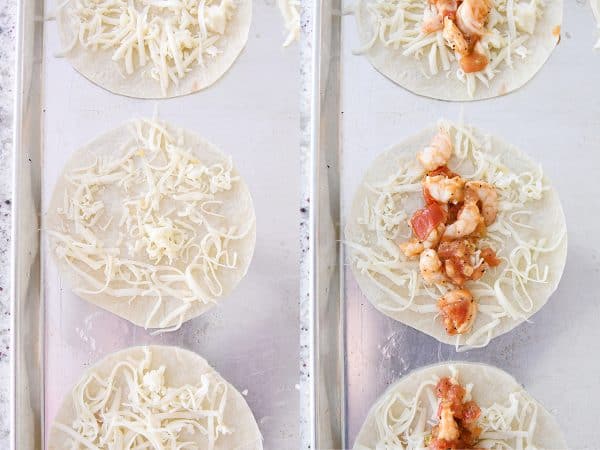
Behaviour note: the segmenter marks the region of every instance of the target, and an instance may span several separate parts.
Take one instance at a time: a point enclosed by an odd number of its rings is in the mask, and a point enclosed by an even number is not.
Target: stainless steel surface
[[[15,421],[14,448],[25,449],[42,448],[42,436],[46,435],[63,396],[67,394],[84,369],[108,353],[136,344],[157,343],[180,345],[204,356],[222,375],[244,393],[262,431],[266,449],[293,449],[298,447],[298,256],[299,141],[298,126],[298,58],[296,48],[282,48],[282,22],[274,2],[254,1],[251,32],[247,46],[229,72],[208,90],[184,97],[159,101],[139,100],[114,95],[94,85],[73,70],[68,61],[53,56],[60,50],[54,22],[41,23],[43,1],[22,0],[23,11],[19,42],[21,93],[16,115],[16,175],[14,256],[15,272]],[[37,248],[39,241],[38,222],[65,161],[79,146],[131,118],[152,116],[157,111],[159,118],[195,131],[231,155],[253,196],[257,219],[257,244],[249,272],[232,294],[209,313],[185,324],[180,331],[156,336],[82,300],[63,287],[43,240],[41,286]],[[54,1],[46,1],[46,15],[53,10]],[[39,314],[43,303],[46,313]]]
[[[342,22],[342,73],[341,77],[342,145],[342,215],[344,219],[364,171],[378,154],[393,144],[433,123],[439,118],[457,119],[462,115],[465,121],[511,142],[540,162],[558,191],[567,217],[569,250],[566,268],[561,284],[546,306],[528,322],[494,341],[485,348],[462,353],[377,312],[360,291],[349,268],[345,267],[346,336],[345,343],[347,446],[351,447],[369,408],[387,386],[409,371],[430,363],[452,359],[487,362],[506,370],[522,382],[527,390],[555,415],[572,449],[597,449],[599,408],[595,400],[600,399],[600,343],[598,277],[600,270],[600,236],[597,231],[600,203],[598,184],[600,172],[600,88],[597,75],[600,71],[600,54],[592,52],[596,28],[588,4],[566,0],[561,42],[543,69],[523,88],[505,97],[471,103],[458,104],[421,98],[397,86],[374,70],[365,57],[352,55],[351,50],[359,47],[354,18],[346,15]]]
[[[327,442],[314,438],[315,448],[340,448],[350,448],[372,404],[392,382],[414,369],[437,361],[460,360],[488,362],[510,372],[555,415],[573,449],[594,449],[600,434],[597,425],[598,406],[589,399],[600,399],[600,326],[600,305],[597,284],[600,267],[600,237],[596,231],[600,201],[597,184],[600,173],[600,88],[596,74],[600,73],[600,54],[593,52],[595,27],[589,5],[571,0],[566,0],[561,42],[543,69],[523,88],[505,97],[473,103],[452,103],[421,98],[392,83],[373,68],[365,57],[352,55],[352,50],[360,47],[353,16],[343,16],[341,32],[341,56],[334,50],[338,36],[330,10],[317,0],[314,19],[322,34],[320,46],[314,49],[322,79],[314,84],[313,96],[322,100],[315,108],[319,125],[313,128],[313,199],[319,199],[313,218],[313,242],[322,246],[315,253],[320,264],[329,266],[338,253],[331,239],[339,238],[336,212],[337,200],[328,195],[340,187],[342,228],[354,194],[367,167],[381,151],[443,118],[465,120],[516,145],[540,162],[561,196],[569,229],[569,251],[566,269],[560,286],[547,305],[527,323],[494,341],[486,348],[462,353],[379,313],[359,290],[346,259],[343,265],[342,280],[324,291],[328,279],[319,271],[313,279],[315,318],[314,389],[324,383],[333,391],[336,376],[346,397],[335,405],[330,404],[332,397],[315,395],[315,413],[317,418],[327,410],[327,427],[334,436]],[[344,331],[342,343],[326,339],[321,335],[342,321]],[[344,358],[344,378],[331,363],[331,356]],[[340,317],[335,307],[336,296],[331,292],[341,286],[344,292],[338,303],[343,306]],[[341,64],[339,99],[331,77]],[[340,143],[323,138],[325,128],[329,137],[339,133]],[[329,168],[322,165],[327,159],[338,163]],[[337,424],[344,424],[346,432],[339,436]],[[331,275],[339,268],[334,264],[326,274]],[[341,169],[341,180],[334,179]]]
[[[341,297],[339,257],[341,251],[340,238],[340,196],[339,127],[340,95],[339,74],[340,28],[339,1],[318,0],[314,3],[313,44],[313,56],[312,67],[313,75],[311,119],[311,207],[309,245],[311,262],[310,275],[311,337],[310,360],[312,377],[310,381],[312,414],[310,418],[310,437],[309,448],[324,449],[341,447],[344,433],[344,381],[343,356],[339,351],[343,342],[343,301]]]

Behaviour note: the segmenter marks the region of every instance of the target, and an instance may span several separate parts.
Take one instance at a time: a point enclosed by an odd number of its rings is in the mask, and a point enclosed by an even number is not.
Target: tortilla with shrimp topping
[[[427,130],[393,147],[379,156],[369,169],[354,198],[346,229],[346,241],[352,268],[361,289],[374,306],[386,315],[428,334],[442,342],[469,347],[483,347],[493,338],[509,331],[530,317],[542,307],[557,287],[565,264],[567,244],[565,219],[559,199],[540,167],[514,147],[470,127],[441,121],[437,127]]]
[[[466,363],[444,363],[419,369],[405,376],[387,390],[372,407],[356,439],[353,450],[400,450],[417,449],[440,450],[486,449],[506,450],[529,449],[562,450],[569,448],[553,416],[527,393],[515,379],[504,371],[484,364]]]
[[[396,83],[418,94],[434,98],[459,101],[489,98],[505,94],[519,88],[532,78],[548,58],[559,40],[562,20],[562,0],[537,1],[530,0],[359,0],[354,10],[360,39],[363,44],[358,53],[364,52],[376,69]]]

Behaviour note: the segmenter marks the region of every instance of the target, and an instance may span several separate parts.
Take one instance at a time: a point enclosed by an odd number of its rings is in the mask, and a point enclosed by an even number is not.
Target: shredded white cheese
[[[479,303],[479,315],[472,332],[466,335],[457,335],[456,346],[464,349],[488,345],[498,327],[513,320],[524,320],[530,316],[536,306],[530,295],[535,286],[549,282],[549,267],[540,258],[557,250],[564,242],[567,229],[540,229],[532,224],[534,219],[530,210],[543,196],[547,188],[541,169],[516,173],[503,164],[501,156],[492,156],[490,139],[478,139],[468,127],[441,121],[440,126],[448,131],[453,140],[454,156],[450,167],[467,179],[483,180],[495,186],[499,196],[500,211],[494,224],[488,228],[486,236],[479,245],[492,247],[503,262],[499,267],[489,269],[484,277],[467,285]],[[412,154],[408,155],[401,161],[395,174],[386,180],[366,185],[368,193],[364,200],[362,215],[355,218],[358,231],[345,244],[351,249],[350,258],[355,268],[386,294],[387,301],[377,305],[383,310],[396,313],[407,310],[421,313],[435,321],[439,311],[436,305],[438,299],[449,287],[442,285],[426,286],[419,272],[419,261],[406,258],[398,246],[412,236],[408,220],[413,212],[422,207],[422,186],[423,169]],[[458,166],[451,165],[453,161],[459,161]]]
[[[372,449],[362,446],[366,450],[422,450],[427,448],[426,441],[431,435],[431,429],[437,422],[438,399],[435,393],[435,387],[440,379],[436,375],[421,382],[413,396],[405,396],[398,392],[392,392],[385,396],[376,404],[373,414],[376,422],[378,442]],[[495,403],[489,406],[480,405],[481,415],[478,424],[482,429],[478,447],[497,450],[519,450],[536,448],[533,439],[536,430],[538,405],[523,391],[509,393],[506,403]],[[467,400],[471,399],[472,385],[467,385]],[[457,372],[452,376],[458,381],[459,373]]]
[[[65,9],[71,27],[75,32],[73,40],[62,53],[65,54],[78,46],[90,51],[109,50],[112,54],[112,60],[119,64],[126,77],[140,69],[145,70],[144,74],[159,82],[163,95],[167,95],[170,86],[179,84],[180,80],[196,66],[205,66],[222,51],[223,35],[237,7],[235,0],[73,0],[60,4],[59,9]]]
[[[597,23],[598,34],[600,35],[600,0],[590,0],[592,11]],[[599,37],[594,47],[596,49],[600,49],[600,37]]]
[[[301,5],[300,0],[277,0],[277,3],[284,20],[284,24],[287,34],[286,38],[283,45],[285,47],[289,46],[293,42],[297,41],[299,39],[300,31],[300,9]]]
[[[366,52],[378,42],[391,49],[401,51],[403,56],[411,57],[423,62],[424,76],[431,76],[443,72],[449,77],[453,77],[463,82],[470,97],[474,97],[478,84],[487,86],[504,67],[512,67],[514,62],[511,55],[519,48],[521,58],[527,55],[527,41],[535,31],[536,22],[544,11],[544,0],[495,0],[485,27],[486,32],[478,43],[478,51],[487,56],[489,63],[483,71],[475,73],[464,73],[458,63],[459,55],[454,53],[445,43],[442,30],[428,34],[422,31],[424,21],[437,14],[436,7],[428,1],[420,0],[366,0],[365,7],[369,16],[368,20],[371,25],[372,37],[357,52]]]
[[[130,358],[115,365],[107,378],[94,371],[78,383],[72,394],[75,419],[72,423],[55,423],[53,427],[65,433],[70,450],[91,449],[109,449],[113,450],[142,449],[162,450],[199,448],[198,442],[207,442],[206,450],[213,450],[220,436],[234,432],[224,421],[228,386],[213,373],[198,374],[197,383],[170,387],[164,380],[168,374],[165,365],[151,371],[152,355],[149,349],[144,349],[144,358],[137,360]]]
[[[223,293],[222,278],[226,273],[238,269],[238,253],[231,249],[231,244],[247,236],[254,223],[253,215],[242,225],[232,225],[230,207],[223,200],[240,179],[232,174],[232,160],[207,164],[197,158],[180,132],[170,133],[161,123],[154,121],[136,121],[131,141],[112,156],[97,157],[93,163],[70,171],[66,174],[67,184],[62,207],[57,211],[61,225],[50,230],[55,252],[83,281],[73,290],[80,294],[113,296],[125,302],[152,302],[154,306],[146,318],[146,327],[152,322],[156,313],[166,297],[179,301],[180,306],[159,320],[161,329],[178,319],[180,324],[184,314],[195,302],[211,303]]]

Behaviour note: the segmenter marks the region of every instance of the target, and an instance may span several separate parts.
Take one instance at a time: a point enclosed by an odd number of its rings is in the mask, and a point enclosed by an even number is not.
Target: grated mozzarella
[[[125,302],[151,301],[155,304],[145,323],[147,328],[166,297],[177,299],[182,305],[160,320],[160,329],[178,318],[180,324],[186,311],[196,302],[211,303],[223,293],[222,277],[238,267],[238,255],[229,245],[247,236],[254,223],[253,216],[240,226],[232,226],[221,211],[227,207],[220,198],[234,187],[240,178],[233,175],[231,159],[210,164],[202,163],[186,145],[181,134],[170,134],[159,121],[136,121],[132,131],[133,139],[122,149],[121,156],[101,156],[89,165],[71,170],[65,175],[68,183],[62,205],[58,212],[61,225],[47,232],[52,237],[55,253],[86,282],[74,289],[75,293],[93,295],[106,294],[121,299]],[[110,197],[120,203],[109,203]],[[112,240],[116,232],[119,239]]]
[[[233,429],[224,423],[224,413],[226,405],[228,385],[213,374],[199,374],[197,384],[187,384],[176,387],[165,384],[166,366],[161,366],[155,370],[149,370],[153,355],[146,347],[143,359],[137,360],[130,358],[115,365],[107,378],[93,372],[78,383],[72,394],[75,418],[71,424],[55,423],[54,427],[66,435],[70,450],[109,448],[113,450],[138,449],[149,449],[162,450],[198,448],[198,435],[202,435],[207,443],[207,450],[213,450],[220,436],[233,433]]]
[[[160,83],[163,95],[167,95],[170,85],[176,85],[196,66],[205,66],[207,62],[204,58],[213,58],[221,52],[219,47],[228,24],[236,10],[237,6],[234,0],[74,0],[61,3],[58,10],[65,9],[72,28],[76,30],[73,40],[61,53],[66,54],[79,45],[89,51],[107,50],[112,52],[112,60],[120,64],[126,77],[139,69],[146,68],[144,74]]]
[[[407,398],[398,392],[392,392],[382,398],[376,405],[373,413],[377,427],[378,442],[372,450],[422,450],[427,448],[426,440],[431,436],[431,428],[437,424],[438,399],[434,391],[439,379],[436,375],[420,383],[414,396]],[[481,414],[478,424],[483,430],[477,447],[499,450],[516,450],[528,448],[535,448],[533,440],[536,431],[538,405],[524,392],[510,392],[505,404],[494,403],[488,407],[481,406]],[[467,399],[471,399],[472,385],[467,385]],[[454,369],[452,379],[459,380],[458,370]]]
[[[492,156],[489,151],[492,145],[488,138],[478,139],[468,127],[443,121],[440,126],[448,131],[454,140],[454,152],[459,165],[452,170],[464,172],[464,178],[482,180],[495,186],[499,196],[500,208],[496,222],[488,228],[486,236],[480,244],[493,248],[504,264],[488,271],[491,275],[469,284],[469,288],[479,300],[478,324],[469,335],[457,336],[456,347],[463,349],[486,346],[494,335],[494,330],[511,320],[524,320],[532,314],[535,306],[529,292],[536,285],[549,282],[549,266],[540,261],[540,256],[557,250],[566,237],[566,229],[541,231],[532,224],[531,203],[542,199],[544,191],[548,189],[541,169],[519,173],[512,172],[502,163],[500,155]],[[439,312],[436,305],[436,300],[448,290],[447,286],[437,285],[433,288],[426,286],[419,272],[419,260],[410,260],[399,250],[399,243],[406,241],[411,235],[407,212],[418,208],[413,199],[421,194],[422,169],[411,153],[399,165],[398,171],[386,180],[366,185],[369,195],[365,198],[362,214],[354,219],[360,227],[360,234],[345,243],[352,250],[349,257],[356,270],[367,278],[385,294],[389,301],[377,307],[389,312],[414,311],[434,319]],[[504,246],[509,238],[515,245],[509,249]]]
[[[300,9],[301,5],[300,0],[277,0],[277,3],[284,20],[284,24],[287,34],[286,38],[283,45],[285,47],[289,46],[293,42],[299,40],[300,30]]]
[[[430,2],[420,0],[365,0],[370,22],[373,27],[373,36],[356,53],[366,52],[378,42],[391,49],[401,51],[403,56],[411,56],[424,63],[422,68],[426,77],[435,75],[442,71],[449,77],[453,77],[462,82],[470,97],[474,97],[478,84],[487,86],[502,68],[502,64],[512,68],[512,53],[517,47],[522,60],[527,54],[526,43],[535,31],[536,21],[544,13],[544,0],[495,0],[486,25],[486,32],[478,43],[478,50],[490,59],[488,67],[481,72],[466,75],[458,65],[459,55],[452,52],[444,41],[442,31],[426,34],[422,30],[422,24],[429,17],[438,13]]]

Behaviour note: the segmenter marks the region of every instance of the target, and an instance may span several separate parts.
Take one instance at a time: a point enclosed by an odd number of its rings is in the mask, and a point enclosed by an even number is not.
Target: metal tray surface
[[[249,42],[235,64],[214,86],[196,94],[168,100],[140,100],[115,95],[89,82],[72,68],[68,61],[53,56],[60,50],[55,22],[39,20],[53,12],[55,1],[22,0],[19,49],[17,122],[15,126],[15,203],[14,268],[15,340],[13,421],[13,449],[41,449],[58,407],[84,369],[107,354],[130,346],[150,343],[178,345],[200,354],[246,396],[263,434],[265,449],[292,449],[298,447],[298,282],[298,203],[300,192],[298,105],[299,76],[297,47],[283,49],[283,25],[275,2],[254,1]],[[40,239],[38,229],[56,181],[68,157],[84,143],[130,119],[155,115],[161,119],[196,132],[229,154],[252,192],[257,219],[257,243],[248,273],[232,294],[207,314],[185,323],[179,331],[156,336],[80,299],[63,286],[41,231],[42,254],[36,252]]]
[[[572,449],[597,449],[599,406],[588,400],[600,398],[600,326],[600,305],[597,286],[600,269],[600,235],[596,232],[600,200],[597,182],[600,172],[600,87],[594,74],[600,73],[600,55],[592,50],[596,29],[589,5],[573,0],[565,0],[561,42],[540,72],[520,90],[501,98],[460,104],[433,100],[417,96],[393,83],[375,70],[365,57],[351,54],[360,44],[353,15],[342,17],[340,130],[342,225],[364,172],[376,156],[390,146],[436,122],[437,118],[460,119],[518,146],[541,164],[561,197],[567,220],[569,249],[565,272],[557,291],[544,308],[527,323],[494,340],[486,348],[459,353],[455,349],[379,313],[361,293],[346,259],[344,269],[342,301],[345,305],[345,332],[344,347],[346,407],[343,419],[346,425],[345,446],[351,447],[370,407],[391,383],[416,368],[440,361],[457,360],[486,362],[508,371],[556,417]]]

